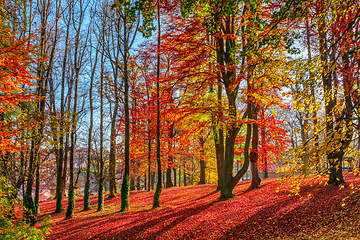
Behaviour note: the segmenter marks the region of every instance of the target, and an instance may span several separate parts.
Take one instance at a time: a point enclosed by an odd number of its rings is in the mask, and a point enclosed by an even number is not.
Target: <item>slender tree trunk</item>
[[[148,177],[146,173],[144,175],[144,190],[149,191],[148,188]]]
[[[149,125],[151,124],[148,124],[149,128],[149,132],[148,137],[149,135],[148,144],[148,191],[152,190],[151,189],[152,180],[153,178],[152,179],[151,164],[151,146],[150,131],[150,127]],[[147,121],[150,122],[150,120]]]
[[[157,116],[156,137],[156,144],[157,142],[156,148],[157,168],[158,176],[158,180],[156,190],[154,195],[153,208],[157,208],[160,207],[160,198],[162,187],[161,168],[160,147],[160,85],[159,81],[160,75],[160,40],[161,36],[160,21],[160,1],[157,1],[157,9],[158,36],[157,57],[157,77],[156,86],[157,108]]]
[[[64,149],[64,124],[65,126],[64,119],[64,110],[65,82],[65,78],[67,59],[68,46],[69,32],[70,24],[68,24],[67,27],[65,41],[65,48],[63,60],[62,65],[61,90],[60,111],[60,118],[59,131],[60,133],[58,146],[59,146],[57,159],[56,186],[56,204],[55,213],[61,213],[63,209],[63,194],[64,182],[62,177],[63,173]],[[57,16],[60,16],[61,1],[59,1]],[[56,20],[56,26],[58,23],[59,17]]]
[[[267,151],[265,148],[264,153],[264,179],[268,178],[269,177],[268,174],[268,168],[267,155]],[[262,129],[261,134],[262,144],[264,149],[264,145],[266,144],[266,134],[265,129]]]
[[[174,179],[174,186],[177,186],[177,179],[176,168],[175,167],[171,168],[173,169]]]
[[[200,148],[201,146],[200,153],[200,179],[199,184],[203,184],[207,183],[205,181],[205,162],[204,157],[205,159],[204,152],[204,145],[205,141],[203,137],[202,137],[198,140],[200,140]]]
[[[36,225],[35,212],[35,206],[34,201],[32,197],[33,186],[34,176],[35,165],[34,154],[34,140],[32,140],[31,143],[28,172],[26,188],[25,196],[24,201],[26,209],[25,216],[26,220],[32,225]]]
[[[63,59],[62,72],[62,82],[61,105],[61,113],[62,129],[60,137],[60,144],[63,145],[64,135],[65,133],[65,147],[63,146],[60,150],[65,152],[62,154],[63,158],[61,159],[63,166],[63,170],[61,184],[61,197],[57,202],[61,200],[61,206],[59,204],[59,208],[61,207],[61,213],[62,209],[62,198],[65,193],[67,175],[68,159],[70,136],[69,134],[70,130],[70,125],[65,123],[65,118],[70,118],[71,104],[73,81],[71,80],[68,87],[67,100],[68,104],[67,105],[67,111],[65,114],[65,77],[68,70],[66,67],[67,65],[67,59],[69,44],[69,40],[70,22],[72,18],[72,3],[69,6],[69,20],[68,20],[66,37],[65,54]]]
[[[173,182],[172,181],[171,174],[174,163],[173,162],[173,155],[172,157],[173,151],[173,144],[174,130],[174,126],[175,125],[171,124],[169,132],[169,140],[170,138],[168,145],[170,150],[169,151],[168,161],[166,173],[166,188],[170,188],[174,186]]]
[[[187,179],[186,174],[185,163],[183,166],[183,172],[184,186],[187,186]]]
[[[74,170],[74,159],[76,140],[77,113],[78,90],[81,59],[78,55],[79,55],[79,47],[80,39],[81,25],[83,18],[82,0],[80,3],[80,21],[78,27],[76,30],[75,44],[74,53],[74,57],[75,79],[75,86],[74,93],[73,108],[70,141],[71,141],[69,166],[70,165],[69,181],[68,198],[68,204],[66,214],[66,219],[72,218],[74,216],[75,206],[75,193]]]
[[[116,64],[115,71],[114,79],[115,89],[115,106],[111,121],[111,127],[110,144],[109,175],[109,199],[116,197],[116,121],[118,113],[118,107],[119,103],[118,99],[117,82],[118,71],[118,67]]]
[[[113,116],[111,122],[111,128],[110,145],[109,174],[109,186],[110,184],[109,193],[109,199],[116,197],[116,147],[116,121],[118,109],[118,104],[116,99],[115,106],[115,108],[113,114]]]
[[[124,163],[125,167],[124,175],[121,190],[121,211],[124,211],[130,208],[129,198],[130,182],[130,130],[129,107],[129,93],[128,70],[128,49],[126,35],[127,37],[127,25],[126,21],[127,19],[125,16],[123,25],[124,37],[124,53],[123,57],[124,65],[124,82],[125,114],[125,159]]]
[[[104,140],[103,139],[104,131],[103,127],[104,123],[103,117],[104,119],[103,100],[104,92],[103,94],[104,76],[104,48],[102,51],[101,59],[101,63],[100,84],[100,151],[99,168],[98,189],[98,202],[97,211],[102,211],[104,206],[104,161],[103,148],[103,144]],[[105,30],[105,26],[104,26],[102,34],[104,40]]]
[[[99,43],[96,49],[95,60],[92,70],[90,84],[89,94],[90,112],[89,132],[88,139],[87,159],[86,176],[85,186],[84,193],[84,206],[83,211],[91,210],[90,209],[90,193],[91,195],[90,188],[91,183],[90,181],[90,177],[91,171],[90,173],[91,168],[92,150],[92,140],[93,120],[93,83],[97,64]]]
[[[40,192],[40,177],[41,159],[41,155],[40,151],[37,155],[36,168],[36,174],[35,191],[35,195],[34,199],[35,207],[35,215],[39,214],[40,212],[39,202]]]

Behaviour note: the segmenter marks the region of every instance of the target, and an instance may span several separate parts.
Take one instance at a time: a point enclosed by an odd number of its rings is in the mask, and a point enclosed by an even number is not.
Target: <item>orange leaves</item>
[[[16,145],[16,137],[22,130],[22,128],[26,126],[21,122],[22,116],[17,117],[18,120],[14,122],[9,122],[9,120],[5,120],[4,115],[15,110],[19,102],[33,100],[33,96],[25,93],[25,87],[32,86],[32,82],[34,79],[33,75],[29,72],[28,65],[33,62],[33,61],[29,55],[33,49],[27,42],[26,40],[18,40],[8,32],[10,30],[4,29],[0,25],[0,32],[3,45],[0,49],[0,126],[0,148],[2,151],[11,152],[19,150],[21,148]]]

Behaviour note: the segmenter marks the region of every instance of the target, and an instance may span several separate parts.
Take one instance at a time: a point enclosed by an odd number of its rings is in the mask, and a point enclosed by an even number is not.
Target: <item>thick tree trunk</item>
[[[315,106],[317,105],[316,100],[315,90],[316,84],[316,79],[312,69],[310,67],[310,63],[312,62],[311,47],[311,35],[310,31],[309,20],[306,20],[306,24],[307,42],[308,62],[309,64],[309,78],[311,86],[310,85],[311,91],[311,99],[312,99],[311,103],[314,107]],[[315,148],[317,149],[319,145],[319,136],[317,126],[318,121],[317,120],[317,112],[316,108],[314,108],[312,113],[312,117],[313,129],[312,131],[315,136],[314,142],[315,140]],[[318,154],[316,152],[316,171],[319,175],[321,171],[320,168],[320,162],[318,158]]]
[[[135,189],[135,179],[132,177],[130,180],[130,191],[136,190]]]
[[[155,186],[155,172],[151,172],[151,190],[154,190]]]
[[[259,176],[258,169],[258,139],[259,141],[258,132],[258,123],[253,123],[252,125],[253,133],[252,142],[252,146],[250,154],[250,165],[252,176],[252,182],[250,187],[249,188],[250,190],[258,188],[260,186],[261,180]],[[253,108],[252,119],[257,122],[258,109],[253,102]]]
[[[173,185],[171,177],[172,173],[170,172],[172,172],[171,167],[168,167],[166,170],[166,188],[170,188],[174,186]]]
[[[141,190],[141,186],[140,182],[141,180],[140,176],[138,176],[136,180],[136,190]]]

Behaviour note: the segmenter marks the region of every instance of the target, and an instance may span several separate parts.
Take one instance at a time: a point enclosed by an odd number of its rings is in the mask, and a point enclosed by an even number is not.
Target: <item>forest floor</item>
[[[91,211],[82,212],[83,202],[81,197],[76,198],[76,210],[74,218],[69,220],[64,220],[67,198],[64,199],[64,213],[54,214],[55,206],[55,200],[40,203],[40,208],[42,212],[41,219],[50,214],[52,221],[52,229],[46,239],[203,239],[360,239],[360,178],[356,178],[350,173],[344,173],[346,184],[338,186],[331,186],[326,184],[326,176],[319,178],[312,177],[302,181],[298,194],[292,193],[297,186],[290,182],[279,185],[280,179],[269,179],[263,180],[259,189],[247,191],[251,181],[240,182],[235,188],[235,197],[225,201],[219,200],[219,192],[216,192],[216,185],[201,185],[163,189],[161,196],[161,208],[151,210],[154,191],[130,191],[130,198],[131,209],[123,213],[119,212],[121,203],[120,196],[110,200],[105,198],[105,206],[103,212],[97,212],[97,195],[91,197]]]

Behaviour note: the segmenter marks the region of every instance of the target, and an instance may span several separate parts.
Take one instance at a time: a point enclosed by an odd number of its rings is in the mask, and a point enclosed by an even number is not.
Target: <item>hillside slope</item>
[[[40,205],[43,216],[51,215],[53,223],[52,231],[46,239],[191,239],[307,239],[311,238],[320,239],[360,239],[360,197],[359,188],[360,180],[347,173],[344,179],[348,182],[343,186],[329,186],[324,183],[326,179],[315,180],[314,178],[305,180],[302,184],[298,196],[291,193],[291,183],[286,183],[280,187],[278,179],[263,180],[261,189],[246,191],[251,182],[240,182],[235,189],[236,198],[225,201],[218,201],[219,192],[216,192],[216,185],[203,185],[187,187],[175,187],[163,190],[161,197],[161,209],[151,210],[154,191],[132,191],[130,195],[131,210],[120,214],[120,197],[105,201],[105,207],[103,212],[96,212],[97,196],[91,196],[92,211],[81,212],[83,202],[81,198],[76,198],[76,207],[75,218],[70,220],[64,220],[64,213],[58,214],[53,214],[55,207],[55,200],[44,202]],[[351,193],[354,193],[344,200],[342,200]],[[66,209],[66,198],[64,208]]]

